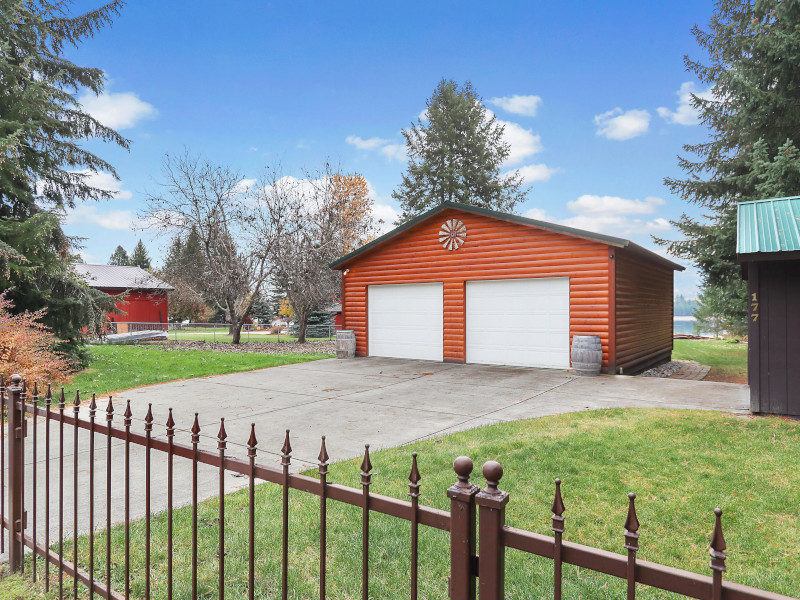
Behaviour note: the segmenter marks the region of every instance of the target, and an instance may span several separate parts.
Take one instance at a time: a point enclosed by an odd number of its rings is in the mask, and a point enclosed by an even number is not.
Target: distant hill
[[[675,297],[674,304],[674,316],[692,316],[697,306],[697,299],[688,299],[679,294]]]

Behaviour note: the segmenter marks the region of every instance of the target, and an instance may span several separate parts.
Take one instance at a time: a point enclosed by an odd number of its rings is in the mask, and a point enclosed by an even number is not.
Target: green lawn
[[[800,516],[796,507],[800,480],[800,424],[779,418],[747,418],[713,412],[630,409],[615,409],[569,414],[492,426],[374,453],[373,492],[406,499],[411,451],[418,451],[424,504],[447,509],[446,488],[456,481],[451,464],[460,453],[470,455],[477,465],[473,482],[484,486],[479,467],[488,459],[500,460],[506,471],[500,487],[511,493],[507,523],[549,536],[554,477],[561,477],[566,508],[566,539],[621,553],[628,492],[637,492],[641,558],[709,575],[708,542],[716,505],[724,509],[724,531],[728,546],[728,579],[784,594],[797,595],[800,578]],[[409,527],[407,522],[375,514],[371,522],[371,598],[409,597]],[[328,592],[331,599],[360,597],[360,509],[329,502]],[[292,490],[290,524],[290,598],[309,598],[317,595],[319,522],[317,497]],[[280,487],[265,483],[257,488],[257,578],[259,599],[278,595],[280,555]],[[247,554],[247,494],[245,489],[226,497],[226,598],[246,598]],[[552,595],[552,561],[507,551],[507,598],[545,598]],[[420,536],[421,599],[446,599],[449,550],[447,533],[422,528]],[[200,591],[202,597],[216,597],[217,501],[212,499],[201,506]],[[624,582],[565,565],[565,598],[599,599],[624,597]],[[191,510],[182,508],[175,513],[175,598],[189,597]],[[162,513],[153,518],[153,570],[155,598],[165,598],[166,520]],[[132,525],[133,597],[143,597],[143,522]],[[332,465],[329,481],[358,487],[360,459]],[[113,529],[114,583],[121,590],[123,529]],[[97,565],[102,577],[104,534],[97,535]],[[641,588],[640,598],[675,598],[669,594]],[[188,462],[177,461],[176,468],[188,469]],[[86,539],[79,550],[86,555]]]
[[[51,600],[57,597],[57,593],[52,591],[46,595],[41,584],[33,585],[27,575],[10,575],[5,565],[0,571],[0,600],[30,600],[34,599]]]
[[[69,386],[91,393],[106,394],[140,386],[202,376],[237,372],[327,358],[331,356],[326,354],[274,354],[252,353],[225,353],[202,350],[187,350],[165,349],[158,346],[136,345],[102,345],[91,347],[92,359],[90,367],[76,375]]]
[[[713,381],[723,381],[743,383],[747,383],[747,343],[735,343],[723,340],[675,340],[672,358],[676,360],[693,360],[702,364],[711,366],[711,370],[705,379]]]

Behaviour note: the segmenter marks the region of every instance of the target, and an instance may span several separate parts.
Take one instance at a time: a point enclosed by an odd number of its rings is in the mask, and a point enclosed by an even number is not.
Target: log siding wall
[[[653,262],[622,248],[617,248],[615,254],[615,351],[617,372],[628,373],[645,365],[654,364],[670,357],[673,347],[673,269]]]
[[[383,245],[355,259],[347,265],[349,272],[344,276],[343,293],[344,327],[355,330],[357,354],[363,356],[368,352],[367,289],[368,285],[443,282],[444,308],[443,357],[445,361],[464,362],[466,354],[465,339],[465,283],[470,280],[483,280],[566,276],[570,278],[570,340],[573,335],[599,335],[602,341],[605,368],[609,363],[609,300],[611,283],[609,276],[609,253],[614,251],[604,244],[452,209],[444,211],[388,241]],[[446,251],[438,241],[439,230],[444,220],[458,217],[467,227],[466,243],[458,250]]]

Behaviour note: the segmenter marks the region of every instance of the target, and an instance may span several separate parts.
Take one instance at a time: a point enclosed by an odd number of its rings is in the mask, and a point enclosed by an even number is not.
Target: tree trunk
[[[308,318],[304,310],[301,312],[296,312],[298,320],[299,331],[298,336],[298,343],[306,343],[306,338],[307,322]]]
[[[240,342],[242,326],[243,326],[243,321],[241,320],[236,323],[237,324],[232,324],[232,331],[233,329],[232,338],[232,344],[239,344]]]

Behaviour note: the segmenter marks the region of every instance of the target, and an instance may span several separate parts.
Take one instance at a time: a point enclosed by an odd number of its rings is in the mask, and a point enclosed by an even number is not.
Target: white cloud
[[[65,217],[65,224],[90,224],[98,226],[105,229],[118,230],[131,230],[136,227],[138,220],[134,212],[130,210],[99,210],[96,205],[82,204],[68,211]]]
[[[368,139],[364,139],[359,136],[350,135],[345,139],[346,143],[350,144],[361,150],[377,150],[382,146],[389,143],[390,140],[374,137]]]
[[[115,199],[132,199],[132,192],[128,190],[124,190],[122,182],[114,178],[111,174],[104,172],[93,172],[87,169],[74,172],[86,175],[85,182],[87,185],[110,192]]]
[[[380,152],[390,160],[402,161],[407,159],[407,157],[404,144],[387,144],[380,148]]]
[[[647,197],[643,200],[622,198],[611,196],[583,195],[576,200],[567,203],[567,207],[573,216],[561,219],[550,216],[544,208],[530,208],[523,216],[537,220],[560,224],[588,231],[630,238],[641,238],[649,234],[665,232],[671,229],[671,225],[666,218],[654,216],[648,218],[643,215],[653,215],[659,208],[667,203],[659,197]]]
[[[234,191],[237,193],[243,194],[249,191],[253,186],[257,180],[253,178],[247,179],[249,178],[244,178],[236,184]]]
[[[687,125],[687,126],[700,124],[698,111],[691,104],[692,94],[707,100],[713,99],[713,94],[710,88],[704,91],[698,90],[695,82],[684,82],[677,93],[678,101],[675,112],[665,107],[658,107],[657,113],[669,123],[674,124]]]
[[[524,184],[529,185],[535,182],[548,181],[552,175],[561,171],[559,168],[551,168],[544,164],[532,164],[515,169],[509,173],[518,173],[522,175]]]
[[[651,196],[643,200],[635,199],[628,199],[612,196],[582,195],[577,200],[568,202],[567,207],[572,213],[591,215],[633,215],[650,214],[655,212],[656,208],[666,203],[662,198]]]
[[[542,102],[541,97],[534,95],[516,95],[502,97],[496,97],[489,100],[490,103],[501,108],[507,112],[531,117],[536,116],[539,106]]]
[[[547,213],[546,209],[536,208],[531,208],[522,215],[527,218],[543,221],[553,222],[556,220]]]
[[[426,108],[419,113],[418,118],[420,121],[425,122],[429,121],[428,113],[428,109]]]
[[[640,136],[647,132],[651,116],[649,112],[645,110],[632,110],[624,111],[618,107],[612,110],[594,117],[594,123],[598,128],[595,134],[614,140],[627,140]]]
[[[497,123],[504,126],[504,139],[510,146],[510,152],[504,164],[506,166],[516,165],[523,161],[527,158],[542,151],[543,149],[540,135],[534,133],[530,130],[523,127],[516,123],[497,119]],[[492,112],[487,110],[487,115],[491,116]]]
[[[596,232],[631,237],[670,230],[671,226],[668,220],[658,217],[648,219],[640,218],[644,215],[651,215],[667,202],[660,197],[650,196],[643,199],[629,199],[613,196],[587,195],[567,203],[567,207],[575,216],[559,221],[564,225]]]
[[[132,128],[140,119],[151,118],[157,116],[157,110],[150,104],[141,100],[133,92],[113,93],[104,93],[98,96],[91,94],[85,94],[79,98],[79,103],[86,112],[106,126],[119,130]]]

